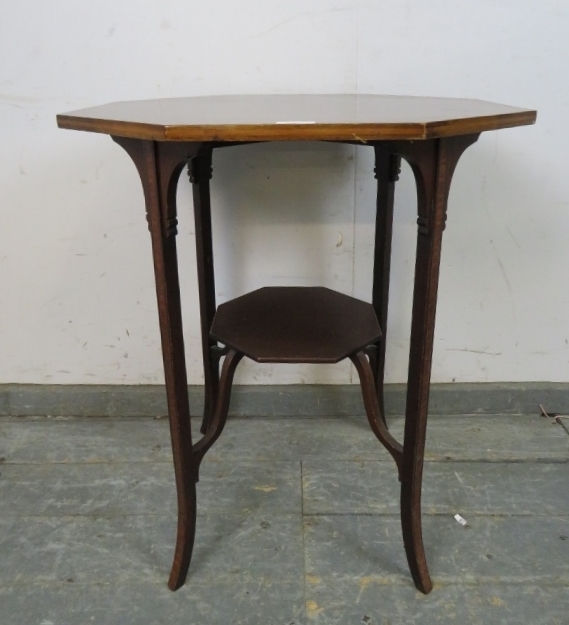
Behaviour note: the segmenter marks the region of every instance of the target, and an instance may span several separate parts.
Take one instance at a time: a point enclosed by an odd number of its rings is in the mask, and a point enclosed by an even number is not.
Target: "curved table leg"
[[[177,225],[175,199],[178,178],[186,162],[197,150],[200,144],[160,143],[150,141],[113,137],[130,155],[140,174],[145,196],[148,223],[151,235],[160,326],[170,428],[173,452],[178,504],[178,525],[174,559],[168,585],[171,590],[176,590],[184,584],[190,563],[194,541],[196,520],[196,470],[191,452],[192,444],[185,361],[175,234]]]
[[[230,348],[223,363],[220,379],[217,397],[216,406],[204,437],[194,445],[192,450],[197,481],[199,473],[199,467],[203,458],[207,452],[220,436],[226,424],[229,407],[232,384],[234,375],[236,368],[243,356],[243,354]]]
[[[374,372],[368,359],[363,351],[359,351],[350,357],[355,366],[360,378],[365,409],[368,420],[375,435],[388,451],[395,461],[401,478],[403,449],[401,445],[391,434],[388,430],[382,417],[381,410],[376,389]]]
[[[447,202],[452,175],[459,158],[463,151],[478,139],[478,135],[466,135],[433,140],[410,142],[395,142],[393,151],[407,160],[411,166],[416,180],[418,196],[418,231],[411,334],[401,487],[401,513],[404,544],[409,565],[416,587],[426,594],[432,590],[432,584],[427,565],[422,538],[421,521],[421,491],[428,405],[442,236],[445,225]]]

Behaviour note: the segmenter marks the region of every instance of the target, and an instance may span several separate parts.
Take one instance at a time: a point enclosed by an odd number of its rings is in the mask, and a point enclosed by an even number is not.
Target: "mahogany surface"
[[[425,594],[432,589],[422,538],[421,517],[421,491],[442,238],[447,216],[447,202],[453,173],[461,155],[484,131],[534,123],[537,112],[475,100],[359,95],[268,96],[223,96],[116,103],[57,116],[60,127],[111,134],[133,160],[141,179],[152,246],[178,504],[178,527],[174,559],[168,585],[173,591],[184,584],[189,568],[196,529],[196,484],[202,459],[221,434],[227,418],[233,375],[244,354],[261,362],[335,362],[349,356],[358,371],[367,417],[373,433],[395,460],[401,484],[401,515],[403,542],[414,583]],[[261,289],[216,307],[209,183],[213,149],[254,141],[281,141],[313,139],[370,145],[374,149],[377,190],[373,281],[369,304],[320,287]],[[394,192],[402,157],[411,165],[417,188],[417,239],[404,437],[403,443],[394,439],[387,427],[382,406],[389,291]],[[176,189],[183,166],[188,165],[193,191],[205,393],[201,440],[193,443],[191,434],[176,245],[177,225]]]
[[[217,310],[211,330],[211,337],[261,363],[335,363],[381,339],[381,331],[372,305],[323,287],[264,287],[220,305]]]
[[[473,133],[535,123],[536,111],[476,100],[404,96],[366,95],[233,95],[118,102],[57,115],[59,127],[158,141],[342,140],[361,142],[383,139],[423,139]]]

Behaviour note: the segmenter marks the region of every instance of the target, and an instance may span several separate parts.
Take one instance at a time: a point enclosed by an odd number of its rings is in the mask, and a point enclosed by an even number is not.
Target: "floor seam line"
[[[304,622],[307,622],[307,578],[306,555],[306,546],[304,520],[304,486],[303,463],[301,459],[300,464],[300,479],[301,501],[301,516],[300,520],[301,526],[303,561],[302,581],[303,587],[303,604],[302,613]]]

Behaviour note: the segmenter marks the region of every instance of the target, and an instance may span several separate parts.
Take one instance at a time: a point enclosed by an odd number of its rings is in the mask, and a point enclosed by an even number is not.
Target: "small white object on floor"
[[[463,526],[465,526],[467,525],[467,521],[459,514],[458,513],[454,515],[454,518],[457,522]]]

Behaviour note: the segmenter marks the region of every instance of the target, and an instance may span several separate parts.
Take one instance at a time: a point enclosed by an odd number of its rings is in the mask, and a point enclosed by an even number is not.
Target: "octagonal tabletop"
[[[211,336],[222,343],[239,351],[256,361],[262,363],[335,363],[381,338],[381,331],[372,305],[324,287],[264,287],[220,305],[215,315],[211,330]]]
[[[535,123],[536,111],[477,100],[403,96],[361,95],[230,95],[118,102],[57,115],[59,127],[155,141],[259,141],[282,140],[331,140],[364,142],[374,140],[423,139],[474,133]]]

